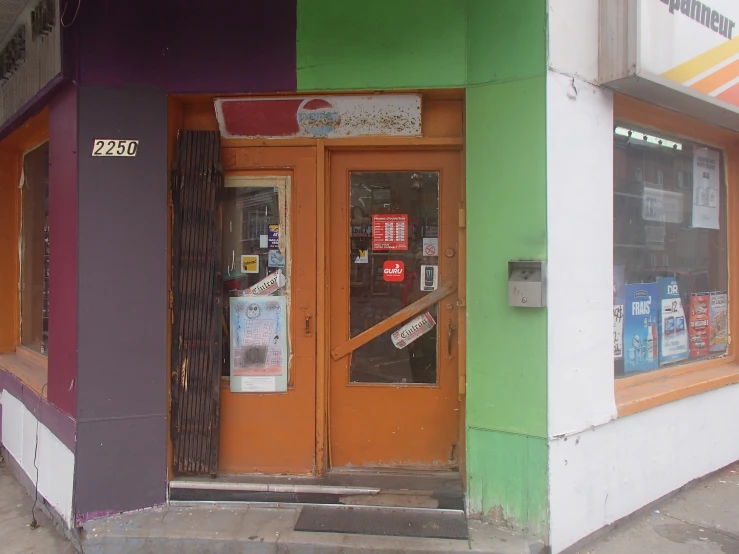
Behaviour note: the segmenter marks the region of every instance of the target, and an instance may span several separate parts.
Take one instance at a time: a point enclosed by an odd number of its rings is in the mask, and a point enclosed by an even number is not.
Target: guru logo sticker
[[[404,279],[404,263],[401,261],[391,261],[389,260],[384,262],[383,269],[383,277],[385,281],[392,282],[402,282]]]

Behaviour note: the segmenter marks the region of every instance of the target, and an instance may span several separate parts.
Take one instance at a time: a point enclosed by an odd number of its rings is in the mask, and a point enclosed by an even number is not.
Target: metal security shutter
[[[171,191],[173,213],[172,336],[171,431],[174,449],[174,468],[177,473],[217,474],[218,464],[219,403],[220,398],[222,289],[221,242],[219,219],[224,183],[220,160],[220,138],[218,132],[200,131],[180,131],[177,140],[177,155],[172,174]]]

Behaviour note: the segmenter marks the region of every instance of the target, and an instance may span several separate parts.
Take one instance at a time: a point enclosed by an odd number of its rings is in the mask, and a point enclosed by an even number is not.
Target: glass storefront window
[[[728,280],[726,187],[722,152],[713,148],[624,124],[616,124],[614,131],[614,204],[613,210],[614,306],[614,367],[616,378],[637,373],[723,355],[728,347]]]
[[[49,313],[49,188],[48,178],[49,172],[48,143],[26,154],[23,161],[22,213],[21,252],[21,345],[42,354],[48,355]]]

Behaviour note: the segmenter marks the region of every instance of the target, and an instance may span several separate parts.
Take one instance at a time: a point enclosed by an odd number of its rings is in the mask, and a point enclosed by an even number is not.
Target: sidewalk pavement
[[[34,530],[30,529],[31,511],[33,500],[13,476],[10,469],[4,461],[0,461],[0,551],[4,554],[75,554],[73,546],[55,529],[51,520],[37,507],[34,512],[39,526]]]
[[[694,483],[678,494],[648,511],[631,519],[597,541],[574,551],[581,554],[739,554],[739,462],[705,480]]]

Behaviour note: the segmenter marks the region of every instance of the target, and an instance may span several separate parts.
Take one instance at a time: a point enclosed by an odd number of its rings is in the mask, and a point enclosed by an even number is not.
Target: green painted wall
[[[548,454],[547,439],[471,428],[468,433],[468,495],[471,513],[484,514],[490,519],[541,536],[546,535],[548,506],[547,495],[547,466]]]
[[[507,262],[519,258],[546,259],[546,112],[547,0],[298,0],[298,90],[334,90],[466,87],[466,130],[468,277],[467,311],[468,317],[467,397],[466,402],[468,497],[473,514],[483,514],[545,536],[547,521],[547,342],[546,309],[514,309],[507,306]]]
[[[461,87],[466,83],[466,0],[299,0],[297,18],[297,66],[298,90],[331,90]]]
[[[507,306],[507,262],[516,259],[546,259],[546,112],[547,0],[506,1],[500,0],[468,0],[468,79],[466,117],[468,276],[467,440],[468,494],[471,512],[506,522],[515,527],[546,537],[548,520],[547,361],[547,328],[546,309],[520,309]]]

